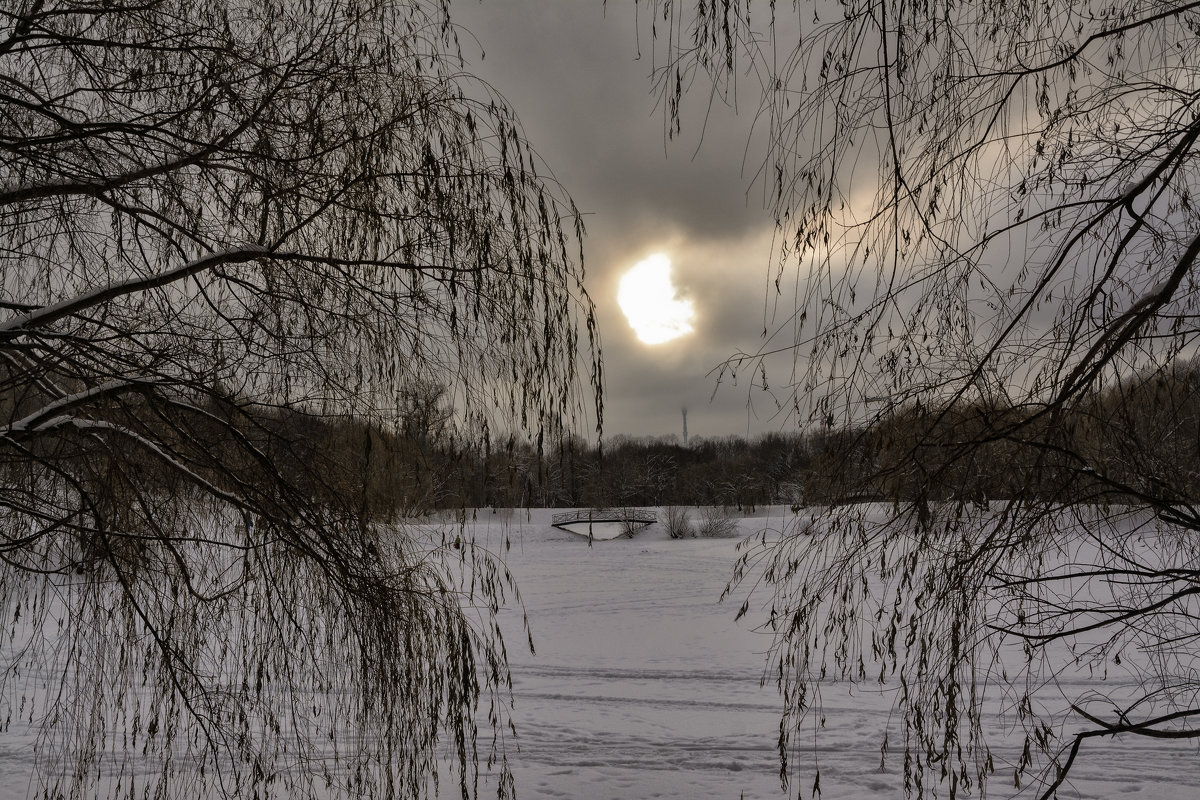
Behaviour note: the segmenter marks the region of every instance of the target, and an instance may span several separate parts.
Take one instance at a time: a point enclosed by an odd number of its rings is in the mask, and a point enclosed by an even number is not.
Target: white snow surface
[[[768,638],[733,620],[739,604],[718,602],[735,558],[736,539],[671,540],[661,524],[650,525],[633,537],[599,541],[548,527],[548,511],[516,512],[507,528],[480,511],[476,538],[499,551],[506,536],[511,544],[504,559],[517,580],[530,621],[536,654],[521,646],[515,614],[508,629],[519,751],[512,756],[519,798],[751,798],[788,797],[780,787],[775,743],[778,735],[778,700],[774,687],[760,687]],[[780,522],[764,517],[742,520],[747,532]]]
[[[597,542],[549,527],[549,511],[514,512],[506,525],[502,514],[477,512],[477,539],[500,552],[509,541],[505,562],[517,579],[532,626],[536,655],[521,645],[515,618],[509,636],[519,751],[511,755],[519,798],[574,800],[812,798],[818,768],[821,800],[894,800],[903,797],[902,758],[896,750],[901,737],[893,707],[895,686],[829,684],[821,691],[825,728],[799,745],[789,788],[781,788],[777,747],[781,702],[767,668],[768,635],[753,629],[765,619],[759,604],[771,601],[766,591],[739,622],[733,621],[746,591],[719,602],[737,555],[738,539],[670,540],[662,524],[652,525],[633,537]],[[1200,798],[1200,760],[1196,743],[1128,738],[1117,741],[1091,740],[1081,752],[1057,798]],[[1028,781],[1017,790],[1011,773],[1020,751],[997,742],[996,771],[986,789],[989,798],[1036,797],[1042,793]],[[776,534],[793,515],[787,507],[773,507],[738,519],[739,535]],[[1083,672],[1071,676],[1068,691],[1085,693],[1089,681],[1111,690],[1115,676]],[[1000,697],[993,711],[998,740],[1014,730]],[[880,745],[890,729],[893,749],[882,772]]]
[[[591,800],[810,798],[819,766],[821,800],[891,800],[903,797],[898,721],[892,710],[894,686],[829,684],[822,691],[825,727],[794,755],[791,787],[780,787],[777,743],[781,702],[769,675],[763,686],[770,637],[754,629],[764,618],[759,603],[751,602],[750,613],[735,623],[744,590],[719,603],[737,554],[737,538],[671,540],[662,524],[651,525],[632,537],[597,542],[550,526],[551,510],[504,512],[479,510],[466,523],[466,537],[500,555],[516,578],[532,630],[535,654],[527,648],[517,606],[501,610],[514,684],[513,716],[519,738],[506,744],[519,798]],[[1084,748],[1058,798],[1188,798],[1200,796],[1200,761],[1195,743],[1131,739],[1092,742]],[[13,729],[0,740],[0,800],[24,798],[30,785],[32,735]],[[1038,797],[1036,786],[1014,787],[1011,774],[1018,753],[1001,745],[996,749],[997,771],[986,791],[989,798]],[[772,537],[793,515],[786,507],[775,507],[737,518],[740,536],[767,530]],[[1086,692],[1088,680],[1112,688],[1110,676],[1079,674],[1070,689]],[[882,772],[880,745],[890,729],[894,751]],[[994,716],[998,731],[1013,730],[998,700]],[[480,797],[494,796],[495,781],[485,775]],[[454,783],[443,781],[442,797],[454,796]]]

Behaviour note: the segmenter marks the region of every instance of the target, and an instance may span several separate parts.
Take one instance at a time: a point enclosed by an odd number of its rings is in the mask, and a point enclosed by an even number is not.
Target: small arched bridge
[[[657,515],[651,510],[632,508],[583,508],[552,515],[551,522],[552,526],[571,532],[577,532],[566,526],[581,523],[618,522],[639,528],[657,522]]]

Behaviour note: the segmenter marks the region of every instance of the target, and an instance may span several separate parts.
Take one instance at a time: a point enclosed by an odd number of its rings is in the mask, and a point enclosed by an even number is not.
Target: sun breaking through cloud
[[[678,298],[670,277],[671,261],[665,254],[657,253],[642,260],[629,269],[620,280],[617,299],[620,307],[641,342],[652,345],[668,342],[693,331],[694,310],[692,301]]]

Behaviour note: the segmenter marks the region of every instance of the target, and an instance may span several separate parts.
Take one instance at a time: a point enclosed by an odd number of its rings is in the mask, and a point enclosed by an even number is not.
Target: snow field
[[[535,800],[761,799],[810,798],[819,773],[821,800],[894,800],[902,797],[902,734],[893,708],[897,689],[894,679],[857,685],[829,681],[821,689],[823,728],[797,735],[791,757],[793,782],[787,790],[780,786],[777,743],[781,704],[771,674],[763,686],[770,636],[754,629],[765,621],[770,594],[755,595],[744,618],[734,621],[745,591],[718,603],[739,553],[737,539],[670,540],[660,523],[631,538],[596,541],[550,527],[550,510],[493,513],[482,509],[459,522],[448,519],[427,529],[436,542],[457,532],[501,557],[516,579],[537,652],[529,653],[521,624],[522,608],[511,601],[501,612],[514,684],[513,718],[519,738],[505,742],[519,797]],[[1070,781],[1057,792],[1060,800],[1200,798],[1200,761],[1195,743],[1127,738],[1089,741],[1078,758]],[[986,794],[991,798],[1037,797],[1036,785],[1013,786],[1012,770],[1020,755],[1021,734],[1013,718],[1013,691],[1001,689],[995,664],[984,713],[996,769]],[[1091,691],[1135,691],[1133,652],[1118,666],[1081,664],[1056,683],[1033,687],[1036,701],[1053,710]],[[33,730],[16,718],[0,736],[0,800],[21,800],[33,786]],[[736,520],[742,537],[766,529],[769,540],[793,517],[788,508],[772,508]],[[443,776],[440,797],[454,797],[455,782]],[[885,769],[879,769],[885,733],[892,749]],[[479,792],[486,798],[496,787],[485,773]],[[188,797],[185,766],[176,789]],[[1088,557],[1076,549],[1063,554],[1064,560]],[[1058,650],[1046,657],[1069,661],[1071,654]],[[486,720],[481,719],[481,747],[487,748]],[[1161,543],[1148,540],[1149,553],[1161,549]],[[1066,723],[1064,733],[1083,728]]]
[[[506,535],[512,545],[504,557],[519,586],[532,629],[536,654],[521,644],[518,614],[512,608],[504,613],[513,676],[519,752],[511,755],[519,796],[530,798],[635,798],[786,797],[779,787],[776,742],[778,721],[776,692],[759,686],[768,638],[733,620],[737,605],[717,602],[735,556],[736,539],[669,540],[660,524],[649,527],[634,537],[588,543],[585,537],[550,528],[534,510],[531,522],[515,521],[504,531],[479,517],[476,540],[489,545]]]
[[[548,527],[549,511],[515,514],[506,526],[480,512],[475,530],[477,541],[502,549],[505,537],[511,547],[503,558],[518,581],[533,632],[536,654],[523,647],[516,612],[506,619],[514,689],[519,751],[510,755],[519,797],[624,800],[631,798],[811,798],[818,773],[821,800],[879,800],[903,797],[902,731],[893,707],[898,686],[891,675],[883,684],[826,682],[821,689],[823,728],[799,735],[793,742],[791,786],[780,787],[777,743],[781,704],[771,675],[762,687],[770,636],[754,628],[764,622],[768,592],[752,598],[748,615],[734,622],[744,591],[718,602],[738,553],[736,539],[669,540],[660,523],[631,538],[596,542]],[[1118,740],[1092,739],[1084,746],[1059,799],[1200,797],[1200,758],[1195,744],[1128,737]],[[1027,780],[1018,789],[1012,776],[1023,742],[1013,709],[1015,690],[999,684],[1001,666],[994,663],[986,690],[984,721],[996,768],[986,790],[989,797],[1036,797],[1041,793]],[[1095,667],[1082,662],[1059,681],[1033,687],[1033,697],[1043,708],[1060,709],[1089,691],[1135,692],[1130,657],[1124,667]],[[743,537],[767,528],[770,539],[793,515],[784,507],[737,520]],[[880,746],[887,734],[891,752],[882,771]],[[1046,657],[1069,662],[1071,654],[1053,649]],[[930,767],[926,780],[936,780],[936,767]]]

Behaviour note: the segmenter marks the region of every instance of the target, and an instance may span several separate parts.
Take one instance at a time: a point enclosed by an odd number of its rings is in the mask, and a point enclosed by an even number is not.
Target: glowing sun
[[[694,311],[692,301],[678,298],[670,276],[671,261],[665,254],[653,254],[634,265],[621,277],[617,296],[618,304],[640,341],[646,344],[662,344],[693,331]]]

